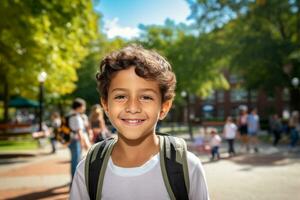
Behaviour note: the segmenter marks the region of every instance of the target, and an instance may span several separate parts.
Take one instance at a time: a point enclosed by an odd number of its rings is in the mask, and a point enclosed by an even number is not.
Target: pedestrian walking
[[[291,117],[289,121],[290,137],[290,142],[289,146],[290,150],[294,150],[296,146],[299,139],[300,124],[299,119],[299,112],[297,111],[293,111]]]
[[[69,126],[72,131],[71,136],[71,140],[68,146],[70,150],[71,156],[71,177],[73,178],[75,173],[76,167],[79,162],[81,159],[81,155],[82,149],[84,149],[88,147],[87,140],[86,142],[86,138],[84,135],[85,128],[85,124],[83,119],[81,115],[85,112],[86,106],[86,104],[84,100],[80,98],[77,98],[73,101],[72,106],[72,111],[67,115],[69,116],[68,121]]]
[[[155,132],[157,121],[165,118],[172,105],[175,90],[176,78],[169,63],[156,52],[147,50],[139,46],[131,45],[109,55],[102,60],[100,67],[100,72],[97,76],[99,90],[101,94],[101,102],[104,110],[113,125],[117,129],[118,137],[95,144],[91,149],[86,158],[79,164],[74,178],[70,195],[70,200],[83,199],[116,199],[131,200],[176,199],[205,200],[209,199],[203,167],[199,159],[193,154],[187,151],[184,140],[176,137],[159,135]],[[171,173],[169,177],[167,173]]]
[[[215,160],[216,159],[220,159],[220,155],[219,150],[221,143],[222,139],[221,138],[217,133],[217,130],[216,129],[212,129],[210,133],[211,135],[210,141],[209,144],[210,142],[211,152],[211,161]]]
[[[239,133],[241,140],[242,144],[242,148],[246,148],[247,153],[250,150],[249,147],[248,128],[247,120],[248,116],[247,111],[247,107],[241,107],[239,116],[237,118],[237,122]]]
[[[51,153],[55,153],[56,151],[56,137],[58,130],[61,125],[61,118],[59,113],[57,112],[53,112],[51,116],[51,127],[52,129],[50,133],[50,141],[52,150]]]
[[[271,131],[273,135],[273,146],[277,146],[281,138],[282,130],[283,129],[282,125],[281,120],[277,114],[275,114],[271,116],[270,127]]]
[[[231,116],[228,116],[226,120],[226,122],[223,129],[223,135],[226,140],[227,140],[228,146],[228,150],[229,156],[234,156],[235,154],[235,152],[234,143],[237,131],[237,127],[235,123],[233,123],[233,120]]]
[[[250,146],[255,150],[253,151],[258,152],[258,140],[257,136],[260,129],[259,118],[256,108],[254,108],[248,116],[247,119],[248,131]]]

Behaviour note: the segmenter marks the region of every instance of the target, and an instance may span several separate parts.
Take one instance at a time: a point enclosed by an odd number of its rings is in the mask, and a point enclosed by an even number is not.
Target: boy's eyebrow
[[[143,88],[138,90],[142,92],[147,92],[148,91],[152,92],[156,94],[158,94],[156,90],[149,88]],[[121,91],[128,91],[128,89],[124,88],[115,88],[110,92]]]

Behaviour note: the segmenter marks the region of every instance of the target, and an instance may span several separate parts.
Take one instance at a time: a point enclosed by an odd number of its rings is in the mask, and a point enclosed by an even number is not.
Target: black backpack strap
[[[160,135],[160,161],[163,178],[168,192],[171,199],[184,200],[188,200],[189,184],[189,179],[187,163],[187,153],[186,144],[184,140],[180,138],[176,138],[171,136],[164,136]]]
[[[87,190],[89,194],[90,198],[90,200],[94,200],[101,199],[101,195],[105,171],[112,149],[112,148],[116,141],[117,140],[113,138],[109,138],[111,139],[104,140],[92,146],[88,153],[86,157],[85,166],[85,179]]]

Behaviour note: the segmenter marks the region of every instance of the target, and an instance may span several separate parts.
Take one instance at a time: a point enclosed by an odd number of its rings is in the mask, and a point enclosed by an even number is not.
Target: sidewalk
[[[227,144],[223,142],[220,150],[221,156],[221,160],[210,162],[210,153],[195,152],[203,164],[205,171],[210,195],[212,200],[248,200],[261,199],[268,200],[291,199],[300,199],[300,192],[299,188],[300,182],[300,147],[294,152],[288,152],[287,145],[280,145],[277,149],[268,144],[260,144],[259,153],[250,152],[246,153],[240,149],[239,143],[236,144],[237,156],[228,159],[227,148]],[[22,155],[16,153],[4,154],[0,152],[0,199],[17,200],[31,200],[35,199],[52,200],[57,200],[68,199],[70,176],[69,151],[67,148],[59,149],[56,154],[48,154],[50,147],[36,152],[22,152]],[[189,135],[182,135],[186,138]],[[188,144],[192,143],[188,140]]]
[[[35,152],[22,152],[21,154],[15,153],[0,153],[0,199],[18,200],[47,199],[52,200],[67,199],[69,190],[70,176],[69,152],[67,148],[59,149],[56,154],[48,154],[50,151],[49,147]]]

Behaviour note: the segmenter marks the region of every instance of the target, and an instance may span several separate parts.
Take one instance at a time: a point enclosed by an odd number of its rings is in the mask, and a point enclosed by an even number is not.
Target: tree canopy
[[[18,93],[27,96],[36,96],[38,80],[37,82],[37,75],[42,71],[47,72],[48,78],[45,84],[48,92],[54,94],[66,94],[71,92],[76,88],[74,83],[77,79],[76,70],[79,66],[83,58],[88,54],[91,41],[97,38],[98,32],[97,26],[98,16],[93,10],[91,1],[80,0],[74,1],[65,1],[55,0],[51,1],[41,0],[43,1],[27,0],[22,1],[16,0],[4,0],[0,2],[0,28],[1,32],[0,45],[0,69],[1,79],[7,82],[12,93]]]
[[[177,26],[169,21],[163,26],[154,25],[150,26],[143,26],[143,33],[139,41],[144,46],[148,48],[155,49],[168,58],[176,74],[178,82],[177,87],[177,91],[184,91],[203,97],[208,96],[213,89],[220,88],[228,88],[228,84],[222,73],[220,73],[222,65],[217,64],[214,60],[218,57],[220,48],[217,52],[218,41],[214,40],[209,34],[202,35],[201,37],[198,37],[185,30],[187,27],[180,25]]]
[[[246,87],[255,89],[262,88],[272,95],[277,87],[290,89],[292,97],[296,91],[299,95],[299,90],[294,90],[290,80],[294,77],[300,77],[299,55],[300,35],[300,0],[275,0],[269,1],[265,0],[247,1],[215,0],[202,0],[200,1],[188,1],[192,9],[192,13],[190,17],[200,29],[200,34],[210,29],[209,35],[215,31],[224,36],[224,41],[223,45],[226,50],[221,57],[227,58],[227,65],[244,79]],[[202,27],[208,27],[207,29]],[[291,100],[295,99],[291,97]]]

